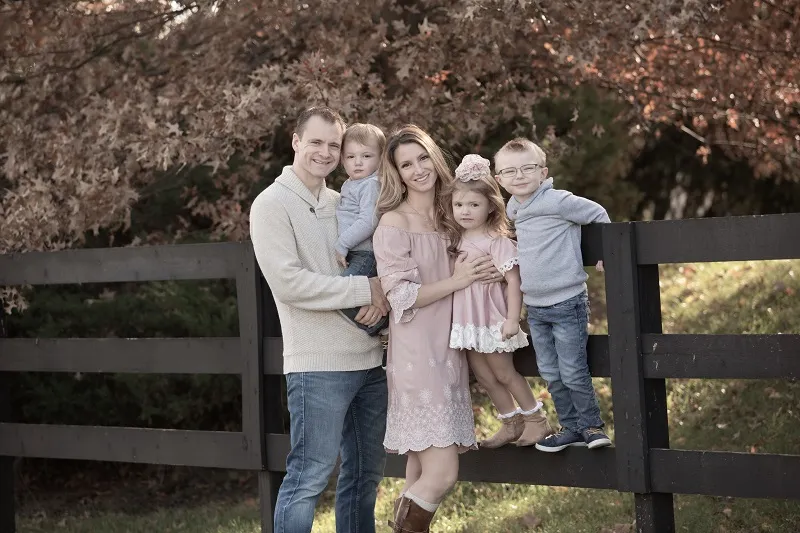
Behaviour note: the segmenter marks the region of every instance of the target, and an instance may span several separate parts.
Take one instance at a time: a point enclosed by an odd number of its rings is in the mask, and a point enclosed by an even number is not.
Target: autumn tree
[[[184,169],[204,166],[212,170],[218,194],[211,202],[186,185],[183,198],[190,209],[212,219],[215,238],[242,239],[247,235],[247,196],[263,171],[281,160],[292,119],[303,105],[323,102],[340,109],[348,120],[368,120],[389,128],[412,121],[428,129],[457,154],[482,147],[489,133],[533,135],[557,157],[566,149],[547,124],[532,124],[532,106],[543,98],[563,94],[584,83],[607,89],[624,104],[618,118],[634,141],[658,122],[674,124],[702,143],[698,157],[707,157],[711,146],[722,146],[733,157],[749,159],[762,175],[797,180],[800,145],[797,36],[800,32],[800,0],[733,0],[716,4],[692,0],[664,0],[660,2],[479,0],[381,0],[373,2],[258,0],[105,0],[101,1],[29,0],[0,6],[0,185],[0,251],[54,249],[81,244],[87,232],[107,228],[125,229],[137,198],[165,183],[178,183]],[[236,172],[226,169],[236,159]]]

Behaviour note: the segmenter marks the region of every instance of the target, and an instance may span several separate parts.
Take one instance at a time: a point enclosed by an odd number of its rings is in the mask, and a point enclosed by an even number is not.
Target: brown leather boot
[[[523,418],[524,428],[522,434],[519,439],[514,443],[518,446],[531,446],[548,436],[554,433],[547,419],[540,408],[538,411],[528,415],[519,415]]]
[[[393,507],[393,512],[391,520],[388,521],[388,525],[393,528],[394,528],[397,515],[402,498],[402,494],[401,496],[395,499]]]
[[[515,441],[523,434],[524,422],[521,414],[517,413],[511,417],[502,419],[502,425],[496,434],[489,438],[480,442],[480,447],[491,449],[500,447],[504,445]]]
[[[403,496],[400,501],[392,529],[393,533],[430,533],[430,525],[435,513],[426,510],[418,506],[414,501]]]

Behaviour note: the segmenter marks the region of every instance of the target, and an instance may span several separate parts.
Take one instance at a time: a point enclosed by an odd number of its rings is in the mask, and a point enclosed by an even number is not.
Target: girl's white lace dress
[[[501,335],[501,329],[507,313],[507,306],[505,294],[506,285],[500,282],[488,284],[477,282],[453,294],[453,319],[449,344],[451,348],[471,350],[482,353],[512,352],[529,344],[525,333],[521,330],[513,337],[503,342]],[[494,237],[487,235],[478,239],[462,239],[458,249],[470,259],[485,254],[489,254],[497,268],[504,274],[519,263],[517,245],[509,238],[500,236]]]

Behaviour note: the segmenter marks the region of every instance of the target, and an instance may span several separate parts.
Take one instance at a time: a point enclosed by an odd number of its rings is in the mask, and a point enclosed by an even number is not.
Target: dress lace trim
[[[529,345],[526,334],[520,329],[516,335],[503,342],[501,333],[503,322],[499,322],[491,326],[478,326],[470,324],[463,325],[454,323],[451,328],[450,343],[450,348],[472,350],[481,353],[512,352]]]
[[[420,284],[408,281],[400,281],[396,286],[387,293],[387,298],[394,313],[394,320],[396,324],[399,323],[409,322],[415,316],[417,309],[412,307],[417,298]]]
[[[409,393],[394,394],[390,390],[390,401],[387,416],[387,427],[384,442],[385,450],[395,453],[404,454],[410,451],[420,451],[433,447],[442,448],[456,444],[459,453],[478,448],[474,432],[474,419],[469,391],[460,386],[443,385],[444,390],[435,392],[427,389],[421,389],[413,399]]]
[[[501,265],[498,269],[502,275],[504,274],[513,268],[514,266],[519,265],[519,257],[514,257],[509,259]]]

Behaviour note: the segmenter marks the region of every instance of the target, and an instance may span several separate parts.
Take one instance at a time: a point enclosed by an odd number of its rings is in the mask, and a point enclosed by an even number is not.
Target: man
[[[386,372],[381,368],[382,348],[378,337],[370,337],[336,310],[361,307],[355,321],[372,327],[390,310],[378,279],[361,276],[341,277],[335,249],[338,236],[335,209],[340,194],[326,187],[325,180],[338,164],[345,125],[339,114],[327,107],[313,107],[300,114],[291,140],[295,154],[293,164],[284,168],[282,174],[254,200],[250,213],[250,230],[256,258],[275,298],[281,324],[291,429],[291,450],[287,460],[287,473],[279,491],[274,520],[276,533],[310,533],[317,501],[326,484],[340,453],[342,461],[336,496],[336,533],[374,533],[374,505],[385,462],[384,437],[387,402]]]

